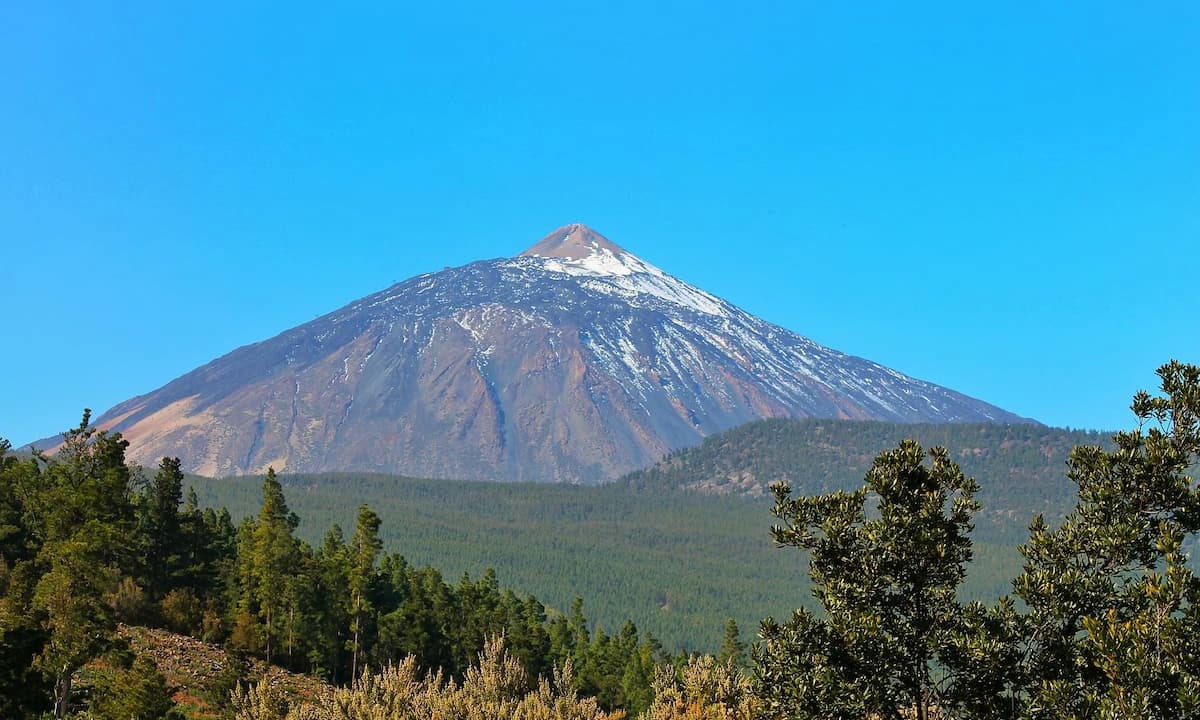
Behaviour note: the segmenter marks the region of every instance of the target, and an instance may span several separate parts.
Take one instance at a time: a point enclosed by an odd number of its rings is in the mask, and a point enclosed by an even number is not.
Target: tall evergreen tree
[[[351,596],[351,613],[353,642],[351,664],[351,680],[358,678],[358,666],[363,625],[372,608],[369,594],[375,574],[375,562],[383,546],[378,535],[381,519],[366,504],[359,506],[355,532],[350,549],[352,563],[350,568],[349,585]]]
[[[316,553],[315,561],[317,568],[319,592],[316,628],[317,662],[325,669],[330,680],[336,684],[342,679],[340,675],[345,645],[345,635],[351,624],[349,592],[345,580],[350,574],[348,554],[341,528],[335,523],[326,534],[321,546]]]
[[[184,560],[184,539],[181,526],[180,507],[182,500],[182,485],[183,475],[179,458],[163,458],[159,468],[144,494],[139,507],[139,518],[143,543],[143,560],[145,568],[144,587],[152,599],[159,600],[179,582]]]
[[[0,717],[21,717],[38,714],[50,708],[51,694],[48,679],[34,667],[34,659],[45,643],[47,634],[33,610],[32,593],[42,571],[34,562],[39,547],[30,527],[31,516],[26,511],[25,499],[34,494],[40,483],[42,461],[36,458],[21,460],[8,453],[11,446],[6,440],[0,439]]]
[[[115,627],[113,609],[106,599],[123,571],[129,571],[133,554],[127,543],[133,529],[133,506],[131,502],[130,472],[125,462],[126,441],[119,436],[90,428],[90,411],[85,410],[80,425],[66,433],[60,453],[30,478],[31,484],[22,491],[22,510],[32,552],[31,557],[18,563],[12,575],[22,579],[23,588],[15,593],[9,588],[5,614],[35,621],[42,631],[42,644],[31,665],[51,680],[54,715],[64,717],[70,706],[74,672],[109,646]]]
[[[742,665],[745,660],[745,643],[741,640],[739,627],[733,618],[729,618],[726,623],[724,633],[723,640],[717,655],[718,661],[732,663],[736,665]]]
[[[288,509],[280,483],[273,468],[269,468],[263,484],[263,503],[249,536],[248,580],[251,584],[249,595],[263,623],[263,638],[266,661],[271,662],[276,648],[281,610],[285,607],[287,583],[299,560],[299,549],[293,533],[299,519]]]

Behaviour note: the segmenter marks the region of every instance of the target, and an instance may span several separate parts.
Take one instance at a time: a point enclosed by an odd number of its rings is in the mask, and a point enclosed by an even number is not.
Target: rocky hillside
[[[120,626],[119,633],[135,654],[149,656],[165,679],[179,708],[188,718],[201,719],[226,717],[230,692],[236,684],[247,685],[263,680],[287,697],[317,700],[331,696],[332,688],[314,677],[290,672],[254,659],[237,658],[219,647],[184,635],[175,634],[165,630],[136,626]]]

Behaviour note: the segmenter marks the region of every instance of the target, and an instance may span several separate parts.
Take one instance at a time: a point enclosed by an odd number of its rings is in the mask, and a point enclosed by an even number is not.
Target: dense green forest
[[[992,545],[975,537],[985,485],[965,474],[962,452],[905,439],[875,455],[858,484],[799,493],[788,479],[771,484],[770,530],[744,517],[749,533],[767,533],[795,594],[803,574],[811,606],[763,618],[748,661],[736,621],[726,621],[718,657],[672,652],[648,630],[627,619],[613,632],[588,619],[577,596],[564,609],[504,587],[491,569],[452,578],[387,547],[384,518],[368,504],[332,505],[350,517],[327,527],[317,542],[304,541],[294,499],[330,493],[398,494],[415,517],[434,516],[461,545],[521,540],[512,531],[536,523],[567,528],[542,548],[603,534],[605,525],[644,533],[662,568],[682,556],[697,585],[720,587],[723,575],[748,569],[710,563],[738,535],[730,530],[696,552],[706,506],[757,512],[764,507],[755,492],[712,497],[702,485],[630,480],[608,488],[548,488],[536,503],[532,487],[504,486],[508,499],[481,486],[365,476],[295,477],[288,493],[273,470],[260,479],[244,518],[201,503],[197,492],[186,492],[179,460],[166,457],[152,473],[125,463],[126,440],[89,427],[88,412],[55,457],[14,455],[0,440],[0,717],[132,718],[150,720],[180,717],[171,690],[151,655],[131,651],[129,625],[159,627],[221,645],[234,670],[247,655],[327,681],[310,694],[289,696],[271,680],[249,683],[234,672],[217,709],[235,720],[333,720],[435,717],[604,720],[781,720],[797,718],[898,718],[982,720],[1185,718],[1200,716],[1200,585],[1186,550],[1200,533],[1200,492],[1192,476],[1200,456],[1200,367],[1172,362],[1160,369],[1163,395],[1134,397],[1137,428],[1072,449],[1065,465],[1074,494],[1070,508],[1051,518],[1036,515],[1016,552],[1019,560],[1002,598],[971,600],[969,573],[988,566]],[[624,557],[613,566],[629,575],[655,572]],[[625,552],[637,536],[582,554]],[[493,527],[477,536],[470,531],[470,510]],[[249,493],[237,483],[209,481],[209,487]],[[674,611],[669,595],[654,598],[664,616]]]
[[[333,474],[281,476],[289,506],[302,518],[296,535],[316,544],[330,524],[352,525],[357,506],[366,502],[384,520],[379,534],[387,549],[418,563],[434,565],[453,578],[465,572],[477,577],[491,567],[508,582],[534,594],[553,609],[566,612],[575,596],[586,598],[589,618],[610,633],[630,618],[669,647],[714,652],[721,640],[720,629],[727,618],[734,618],[741,628],[754,629],[762,617],[813,603],[801,558],[781,552],[770,538],[770,501],[765,498],[728,498],[671,490],[632,494],[620,486],[599,487],[422,480],[380,475]],[[1021,562],[1014,543],[980,539],[965,592],[970,598],[991,600],[1007,592]],[[235,519],[258,512],[260,478],[190,479],[203,506],[228,507]]]
[[[316,544],[295,537],[300,520],[289,506],[274,470],[260,480],[256,512],[235,522],[226,509],[200,508],[194,492],[185,493],[178,459],[165,458],[151,477],[125,463],[126,440],[90,428],[87,412],[80,426],[66,434],[63,448],[56,457],[8,455],[5,441],[0,447],[0,717],[23,718],[49,712],[59,718],[78,712],[97,717],[161,716],[169,710],[164,681],[144,659],[131,657],[117,631],[118,622],[163,627],[338,684],[410,657],[420,671],[439,671],[449,678],[465,678],[489,639],[503,637],[507,654],[527,678],[547,677],[570,661],[574,669],[570,689],[595,699],[598,709],[637,712],[650,706],[655,668],[673,659],[660,642],[628,620],[608,631],[589,623],[579,597],[560,613],[549,610],[536,597],[502,588],[494,571],[448,579],[436,568],[414,564],[398,553],[384,551],[380,518],[367,504],[358,505],[348,526],[330,525]],[[76,677],[87,664],[99,660],[103,669],[83,692],[76,692]],[[145,691],[132,696],[125,691],[134,684]]]
[[[351,525],[358,505],[367,502],[384,520],[380,533],[386,548],[455,576],[465,572],[477,576],[489,568],[564,613],[576,596],[587,598],[589,616],[610,632],[628,619],[653,633],[668,647],[715,651],[721,639],[715,630],[731,617],[743,628],[754,628],[762,617],[814,604],[800,559],[779,552],[770,536],[769,483],[784,480],[802,495],[858,486],[874,456],[908,437],[951,448],[966,473],[979,479],[982,509],[977,520],[975,555],[963,593],[970,599],[992,600],[1008,592],[1021,561],[1016,550],[1036,512],[1060,520],[1074,504],[1073,486],[1066,477],[1066,460],[1073,446],[1110,443],[1107,435],[1032,425],[904,425],[891,423],[826,420],[771,420],[747,424],[674,454],[650,468],[603,487],[446,481],[368,474],[280,475],[288,501],[303,519],[296,534],[314,544],[331,524]],[[203,506],[228,508],[236,520],[258,511],[259,479],[189,477]]]

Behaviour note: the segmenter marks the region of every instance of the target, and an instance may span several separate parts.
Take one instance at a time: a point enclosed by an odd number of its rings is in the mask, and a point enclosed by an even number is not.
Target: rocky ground
[[[229,693],[236,683],[258,682],[264,677],[271,686],[281,689],[287,698],[313,698],[330,693],[331,687],[311,676],[289,672],[255,659],[241,659],[231,656],[221,647],[163,630],[134,626],[120,626],[119,633],[129,644],[132,651],[140,655],[150,655],[172,690],[175,701],[189,718],[224,718],[223,707],[227,705]]]

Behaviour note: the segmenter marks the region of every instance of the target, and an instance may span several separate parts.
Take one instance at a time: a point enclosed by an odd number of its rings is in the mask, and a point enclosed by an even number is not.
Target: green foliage
[[[42,567],[35,560],[40,546],[33,533],[33,518],[26,512],[27,498],[38,486],[42,467],[36,458],[21,460],[9,454],[10,444],[0,438],[0,717],[15,718],[40,714],[51,707],[50,679],[34,667],[34,660],[47,641],[47,631],[33,605],[33,595]]]
[[[138,503],[139,536],[142,540],[143,585],[151,598],[159,600],[178,585],[186,572],[184,550],[187,540],[180,512],[183,475],[178,458],[163,458],[156,474]]]
[[[612,631],[629,619],[659,638],[667,648],[717,652],[724,622],[732,616],[741,628],[755,628],[763,616],[790,613],[797,601],[812,607],[806,578],[790,563],[782,563],[769,536],[769,504],[763,499],[719,497],[665,488],[633,494],[621,485],[597,487],[428,480],[360,474],[282,476],[287,502],[303,519],[295,535],[319,547],[330,525],[353,528],[358,506],[365,502],[381,517],[380,538],[388,551],[399,551],[414,564],[436,566],[449,577],[481,576],[490,566],[509,583],[537,596],[551,611],[567,614],[575,596],[587,597],[590,620]],[[1012,540],[978,542],[964,593],[970,599],[992,599],[1008,591],[1020,564],[1014,531]],[[227,507],[236,519],[257,513],[260,478],[207,479],[190,477],[204,505]],[[1025,528],[1031,516],[1011,521]]]
[[[671,491],[652,496],[631,495],[620,488],[418,480],[374,475],[343,474],[283,476],[288,505],[303,517],[296,536],[319,547],[330,525],[354,528],[358,506],[365,502],[381,517],[380,538],[387,551],[400,552],[413,564],[437,566],[448,577],[481,577],[490,566],[509,583],[531,593],[553,611],[567,613],[575,596],[587,597],[590,619],[614,631],[628,619],[651,631],[669,647],[716,651],[724,619],[733,615],[743,627],[756,625],[763,614],[787,610],[798,588],[795,572],[780,567],[766,532],[770,524],[763,501],[734,501]],[[256,513],[258,479],[191,479],[203,504],[228,507],[236,519]],[[1017,568],[1015,551],[1005,549],[1011,556],[1009,576]]]
[[[288,508],[279,481],[272,467],[268,472],[262,484],[262,504],[256,520],[249,524],[240,532],[238,557],[241,565],[239,576],[241,582],[239,610],[247,616],[256,618],[262,623],[261,630],[252,633],[256,638],[260,637],[267,662],[272,662],[273,650],[277,649],[283,616],[288,609],[294,611],[297,597],[288,591],[300,558],[300,548],[292,533],[300,520]]]
[[[1132,406],[1140,427],[1115,435],[1115,450],[1080,445],[1071,455],[1069,476],[1078,486],[1079,504],[1060,527],[1051,530],[1040,517],[1033,523],[1029,542],[1022,549],[1026,567],[1015,583],[1015,594],[1029,607],[1022,647],[1027,658],[1020,666],[1023,713],[1030,718],[1174,718],[1195,716],[1200,703],[1199,581],[1187,567],[1181,544],[1200,530],[1200,492],[1188,473],[1200,455],[1200,367],[1173,362],[1159,369],[1164,396],[1137,393]]]
[[[145,622],[157,617],[154,600],[138,580],[168,577],[170,555],[161,554],[168,544],[181,540],[170,528],[172,501],[178,506],[178,493],[163,472],[143,496],[134,492],[136,476],[124,460],[127,443],[120,436],[89,428],[90,412],[85,411],[80,425],[64,434],[58,453],[50,459],[36,452],[21,461],[7,456],[8,444],[0,440],[0,578],[0,716],[16,718],[37,717],[50,710],[58,718],[79,710],[96,717],[170,718],[170,699],[157,673],[143,661],[101,676],[106,681],[90,687],[91,693],[77,698],[73,692],[79,671],[120,644],[115,639],[116,621]]]
[[[718,661],[732,663],[739,666],[745,663],[746,658],[745,654],[746,644],[741,640],[739,627],[733,618],[729,618],[726,623],[723,641],[716,657]]]
[[[98,717],[125,720],[183,720],[183,716],[175,708],[165,680],[149,657],[142,655],[136,657],[128,668],[115,668],[104,673],[96,692],[89,703],[92,714]]]
[[[963,625],[964,611],[956,596],[971,556],[972,517],[979,507],[973,496],[979,485],[964,476],[943,447],[929,450],[930,465],[923,464],[927,453],[914,441],[906,440],[895,450],[879,454],[859,491],[793,498],[788,484],[776,484],[774,514],[785,522],[771,531],[776,542],[808,550],[814,593],[827,615],[823,619],[801,609],[782,627],[769,617],[761,624],[765,645],[757,656],[765,714],[769,718],[848,716],[894,718],[911,709],[923,720],[935,708],[948,706],[951,677],[935,678],[938,664],[945,670],[953,635]]]
[[[38,550],[27,566],[40,575],[33,589],[29,611],[46,632],[45,642],[32,665],[53,681],[55,715],[62,718],[69,709],[73,675],[83,664],[104,650],[115,628],[115,616],[107,597],[116,587],[122,570],[129,568],[133,556],[128,542],[133,526],[129,470],[123,457],[128,443],[118,436],[89,429],[90,412],[85,411],[81,425],[65,434],[64,446],[54,462],[48,463],[23,494],[27,523]]]
[[[610,487],[508,486],[358,475],[302,476],[283,481],[270,470],[256,494],[247,482],[194,479],[205,499],[230,498],[235,512],[201,507],[198,492],[183,494],[178,462],[165,458],[149,484],[125,463],[126,441],[83,424],[67,433],[59,455],[16,457],[0,439],[0,717],[33,718],[43,714],[159,718],[173,713],[165,683],[149,661],[115,653],[117,620],[160,624],[338,682],[377,682],[359,670],[405,664],[431,700],[462,717],[482,706],[533,717],[592,717],[614,709],[650,718],[877,716],[963,718],[1178,718],[1200,713],[1200,586],[1187,557],[1200,529],[1200,496],[1190,475],[1200,454],[1200,368],[1173,363],[1161,368],[1163,397],[1138,394],[1133,405],[1141,426],[1104,444],[1096,436],[1028,426],[912,428],[965,441],[954,454],[908,441],[874,458],[864,487],[851,490],[844,477],[872,444],[901,430],[883,423],[757,423]],[[808,464],[779,476],[811,489],[819,473],[822,496],[794,498],[786,482],[776,490],[777,542],[807,551],[819,615],[803,607],[783,626],[768,619],[757,657],[762,699],[751,697],[736,665],[744,650],[737,623],[790,606],[804,586],[771,549],[756,488],[787,460]],[[1070,452],[1069,477],[1079,492],[1075,511],[1062,510],[1059,485],[1044,479],[1066,439],[1094,439]],[[671,645],[715,645],[721,620],[727,621],[719,659],[669,655],[644,626],[665,633]],[[969,599],[994,595],[1014,557],[1024,560],[1011,597],[987,606]],[[981,489],[965,478],[958,464],[995,463],[995,476]],[[1047,496],[1019,555],[1003,545]],[[492,565],[550,602],[503,588]],[[275,718],[296,711],[262,698],[255,707]],[[475,668],[490,637],[508,645]],[[594,599],[598,624],[585,617],[579,591]],[[335,523],[323,536],[317,530],[334,522],[355,524],[349,543]],[[983,543],[968,540],[976,518],[981,518]],[[706,456],[714,466],[700,473],[694,460]],[[981,514],[977,498],[1001,504]],[[565,667],[556,690],[544,681]],[[735,489],[741,499],[705,495]],[[311,518],[302,526],[289,501]],[[456,584],[428,564],[447,566]],[[77,676],[88,692],[71,693]]]
[[[348,575],[351,605],[350,609],[353,640],[351,662],[351,679],[358,677],[358,666],[364,621],[370,618],[372,607],[370,597],[371,585],[375,575],[375,561],[382,549],[382,544],[378,535],[381,521],[377,514],[364,504],[359,507],[356,529],[350,550],[351,563]]]
[[[535,595],[552,610],[567,613],[573,597],[586,596],[592,620],[611,630],[630,619],[671,647],[717,652],[723,623],[732,616],[741,628],[756,627],[762,616],[790,614],[797,602],[814,609],[805,577],[780,559],[769,538],[768,500],[751,495],[724,497],[702,494],[699,486],[740,487],[731,477],[753,476],[756,488],[776,479],[787,479],[798,493],[819,493],[860,484],[873,456],[912,432],[922,442],[954,447],[953,459],[983,482],[977,497],[987,504],[978,520],[974,558],[962,593],[966,599],[990,600],[1011,591],[1011,579],[1022,569],[1017,549],[1035,513],[1064,517],[1073,505],[1072,487],[1062,471],[1073,444],[1105,442],[1100,434],[1024,425],[1003,426],[979,424],[931,426],[831,420],[779,421],[752,423],[675,454],[651,470],[606,487],[464,482],[356,474],[292,475],[281,477],[289,505],[304,518],[295,534],[317,546],[331,524],[354,528],[358,506],[367,503],[381,518],[380,538],[387,550],[401,551],[411,562],[436,566],[452,578],[468,572],[477,578],[490,566],[509,582]],[[260,478],[209,479],[190,478],[205,506],[229,508],[235,520],[258,512]]]
[[[229,512],[201,509],[193,491],[181,510],[182,481],[176,460],[164,459],[154,480],[135,494],[135,475],[125,463],[123,439],[87,428],[87,415],[79,428],[68,433],[63,452],[54,458],[15,459],[7,455],[8,444],[0,445],[0,519],[6,542],[0,549],[0,677],[4,717],[32,718],[51,708],[60,717],[77,711],[94,716],[165,717],[171,708],[160,678],[144,661],[121,667],[97,660],[116,645],[116,622],[158,623],[211,640],[227,641],[232,651],[259,654],[269,661],[347,681],[364,665],[385,666],[410,655],[425,668],[466,683],[487,638],[506,637],[511,658],[528,678],[546,677],[566,662],[580,667],[568,691],[586,690],[606,709],[649,706],[654,666],[666,659],[658,643],[628,622],[617,636],[590,632],[579,602],[571,619],[551,615],[539,600],[502,588],[494,570],[450,584],[432,567],[417,568],[398,554],[382,555],[381,518],[365,504],[358,507],[354,534],[348,545],[335,525],[316,551],[293,535],[300,519],[289,510],[279,478],[270,470],[262,482],[259,509],[235,528]],[[86,686],[90,692],[72,696],[72,685],[85,667]]]
[[[591,636],[579,602],[570,620],[550,619],[544,605],[533,596],[522,597],[501,587],[495,571],[487,569],[478,580],[465,573],[457,584],[447,583],[439,571],[430,567],[418,568],[398,554],[381,555],[380,517],[365,504],[358,507],[355,532],[348,545],[337,525],[332,526],[316,550],[291,535],[299,520],[289,511],[278,478],[270,472],[262,486],[261,505],[255,516],[244,519],[238,529],[235,556],[226,566],[228,577],[216,585],[228,588],[226,608],[230,646],[271,660],[287,667],[317,673],[335,682],[354,679],[362,667],[383,667],[409,655],[425,669],[458,679],[466,673],[489,637],[505,637],[511,655],[530,677],[544,676],[569,659],[576,664],[578,689],[595,697],[605,709],[643,707],[649,704],[654,665],[665,660],[656,641],[641,638],[635,625],[626,623],[619,636],[611,637],[600,631]],[[187,612],[188,596],[173,590],[161,604],[163,619]],[[283,594],[270,610],[270,587]],[[563,622],[568,632],[552,632]],[[279,552],[287,553],[288,562],[279,561]]]
[[[1078,504],[1056,528],[1039,515],[1030,526],[1029,542],[1021,548],[1025,567],[1014,583],[1015,600],[1005,597],[993,606],[959,605],[953,594],[971,550],[965,532],[970,526],[973,487],[960,482],[944,451],[935,450],[933,467],[924,474],[914,442],[877,458],[865,489],[791,500],[786,486],[778,487],[776,511],[788,524],[775,532],[778,541],[810,550],[814,585],[828,616],[822,619],[800,610],[787,625],[763,621],[764,646],[757,658],[766,717],[916,717],[1111,720],[1130,718],[1160,720],[1200,716],[1200,582],[1189,568],[1183,544],[1200,532],[1200,492],[1190,474],[1200,457],[1200,367],[1172,362],[1160,368],[1163,396],[1138,393],[1132,406],[1140,425],[1135,431],[1117,433],[1110,446],[1080,445],[1070,455],[1068,477],[1078,488]]]

